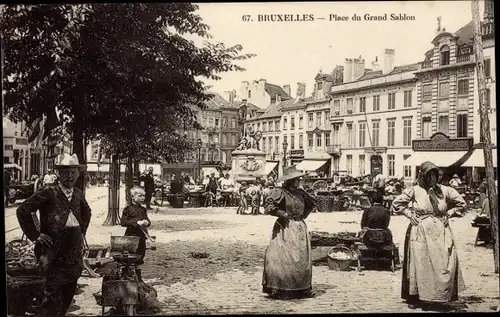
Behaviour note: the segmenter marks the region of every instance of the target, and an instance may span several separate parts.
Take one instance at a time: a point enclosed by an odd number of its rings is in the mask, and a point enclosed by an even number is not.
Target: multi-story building
[[[328,152],[333,155],[332,164],[334,171],[345,172],[355,177],[380,172],[389,177],[395,177],[404,176],[410,179],[414,174],[412,168],[404,165],[404,160],[412,154],[411,144],[416,135],[416,116],[417,112],[416,91],[415,87],[417,78],[414,73],[420,68],[420,63],[398,66],[394,67],[394,59],[395,51],[387,48],[384,53],[384,60],[383,65],[378,65],[378,58],[373,62],[370,69],[365,69],[365,62],[363,58],[353,59],[346,59],[343,70],[343,83],[332,86],[329,93],[331,99],[330,104],[332,139]]]
[[[288,93],[280,86],[268,83],[265,79],[261,79],[253,82],[243,81],[240,86],[238,99],[242,101],[245,100],[255,105],[261,109],[265,109],[274,103],[279,103],[280,101],[284,101],[292,99],[289,94],[290,92],[289,86],[284,86],[288,88]]]
[[[14,170],[14,177],[18,180],[26,180],[30,179],[32,175],[41,175],[53,168],[54,158],[61,153],[70,153],[72,150],[72,143],[69,141],[58,142],[49,135],[42,141],[43,131],[40,132],[30,144],[29,139],[29,134],[33,132],[22,122],[16,124],[10,121],[5,114],[3,117],[4,164],[14,163],[20,166],[21,170]]]
[[[473,179],[477,181],[484,172],[484,160],[482,146],[483,136],[481,132],[482,122],[479,113],[479,101],[476,62],[474,54],[472,21],[453,34],[438,26],[438,32],[432,42],[433,46],[425,55],[425,60],[422,64],[422,69],[415,74],[418,78],[417,90],[418,94],[417,101],[417,139],[413,145],[414,153],[409,161],[413,165],[418,165],[424,160],[429,159],[439,166],[444,168],[445,179],[456,173],[462,176],[467,174],[469,180]],[[494,166],[496,166],[496,123],[494,38],[493,5],[492,1],[486,1],[485,6],[484,22],[480,23],[483,40],[483,51],[487,90],[486,95],[486,102],[490,112],[490,124],[492,141],[494,145]]]
[[[278,105],[280,111],[282,115],[282,145],[286,143],[287,156],[285,157],[287,166],[294,165],[300,162],[304,159],[304,155],[306,146],[306,116],[305,112],[306,108],[306,99],[302,98],[295,98],[297,99],[288,100],[283,102]]]

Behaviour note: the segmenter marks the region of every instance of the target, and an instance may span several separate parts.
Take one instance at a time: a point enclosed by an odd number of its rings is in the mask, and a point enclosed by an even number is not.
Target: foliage
[[[244,71],[234,62],[250,58],[252,54],[240,54],[243,48],[239,45],[228,47],[221,43],[206,42],[201,48],[182,36],[186,34],[195,34],[209,40],[208,27],[196,13],[197,5],[185,3],[160,3],[150,4],[128,3],[130,4],[9,5],[5,7],[2,25],[5,47],[5,68],[4,77],[9,79],[5,84],[5,105],[11,119],[15,122],[24,121],[29,124],[44,114],[58,113],[58,126],[62,125],[70,131],[91,139],[101,137],[108,148],[122,157],[129,156],[136,158],[156,158],[161,157],[174,162],[182,152],[191,147],[193,143],[178,132],[184,128],[199,128],[195,113],[211,95],[206,90],[202,78],[220,79],[219,74],[228,71]]]

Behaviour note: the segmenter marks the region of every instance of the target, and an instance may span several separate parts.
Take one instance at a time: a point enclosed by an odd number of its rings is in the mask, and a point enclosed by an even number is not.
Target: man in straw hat
[[[44,297],[39,315],[46,316],[64,316],[72,302],[83,267],[83,259],[84,237],[91,219],[91,210],[81,190],[73,187],[79,175],[79,163],[76,155],[62,154],[57,157],[56,166],[59,176],[59,181],[57,185],[47,187],[37,192],[21,204],[17,211],[17,215],[21,228],[26,236],[35,243],[35,255],[39,265],[46,278],[46,283],[44,289]],[[40,214],[40,227],[38,231],[33,217],[38,210]]]
[[[263,279],[263,292],[275,298],[287,298],[308,297],[312,295],[312,269],[311,248],[308,230],[304,220],[316,206],[315,199],[299,187],[300,178],[305,174],[296,170],[295,165],[284,170],[283,176],[277,180],[285,182],[281,188],[275,188],[270,192],[266,202],[266,213],[278,217],[273,228],[272,238],[266,251],[265,256]]]

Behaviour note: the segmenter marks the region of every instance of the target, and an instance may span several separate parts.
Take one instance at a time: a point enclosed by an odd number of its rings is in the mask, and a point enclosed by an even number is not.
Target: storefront
[[[300,163],[296,164],[296,169],[310,174],[312,176],[323,178],[329,178],[331,170],[331,156],[325,153],[321,152],[312,152],[308,153]]]
[[[470,159],[474,151],[472,138],[451,138],[442,133],[438,132],[433,135],[430,139],[420,140],[413,140],[412,144],[413,154],[403,162],[405,166],[417,166],[416,172],[418,176],[419,166],[424,162],[429,161],[441,168],[443,174],[442,177],[443,182],[447,182],[454,174],[458,174],[463,180],[464,176],[468,180],[472,180],[472,169],[463,165]]]
[[[486,177],[485,168],[484,149],[480,148],[475,148],[472,154],[466,162],[462,165],[463,167],[472,168],[472,178],[474,183],[478,183],[484,178]],[[497,150],[495,147],[492,151],[492,158],[494,170],[494,174],[497,175],[497,167],[498,161]]]

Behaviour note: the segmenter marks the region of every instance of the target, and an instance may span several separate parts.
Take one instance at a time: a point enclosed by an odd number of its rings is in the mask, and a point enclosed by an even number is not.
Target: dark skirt
[[[84,247],[83,236],[80,227],[72,227],[68,228],[64,228],[60,233],[57,242],[57,249],[54,260],[49,264],[46,271],[47,281],[48,284],[57,284],[74,283],[80,278],[83,268],[83,263]]]

